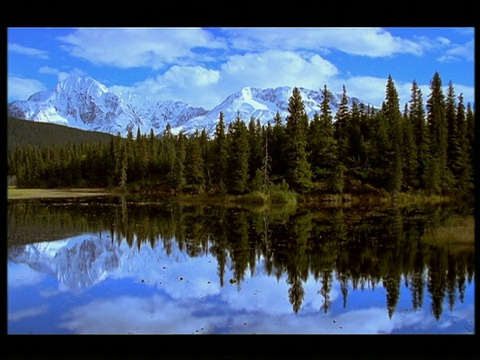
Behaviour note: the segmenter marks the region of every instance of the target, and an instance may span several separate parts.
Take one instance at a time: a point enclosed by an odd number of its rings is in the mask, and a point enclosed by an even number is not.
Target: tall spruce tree
[[[221,190],[225,189],[226,183],[226,178],[228,163],[228,157],[227,140],[225,130],[224,116],[223,112],[220,112],[219,117],[218,123],[216,124],[213,143],[211,153],[211,164],[212,182]]]
[[[289,113],[286,119],[287,127],[286,125],[287,141],[286,146],[287,150],[286,159],[287,164],[286,175],[286,181],[294,191],[301,193],[308,192],[312,186],[312,174],[310,164],[307,160],[307,153],[306,149],[307,141],[307,136],[306,136],[308,120],[305,110],[305,106],[299,90],[295,87],[289,100],[288,111]]]
[[[447,189],[449,185],[449,181],[447,165],[447,149],[448,131],[446,119],[446,112],[445,97],[442,88],[442,81],[438,72],[435,72],[430,83],[430,94],[427,103],[427,121],[429,136],[429,161],[427,167],[427,177],[429,181],[427,185],[427,189],[434,192],[441,192]]]
[[[391,75],[388,76],[386,88],[386,99],[382,110],[384,114],[387,123],[388,129],[389,144],[386,150],[388,155],[387,169],[387,182],[386,186],[389,191],[393,193],[398,193],[401,188],[403,176],[402,167],[401,147],[402,141],[401,116],[398,93]]]
[[[472,180],[473,169],[469,160],[469,147],[467,135],[467,125],[464,102],[462,93],[458,97],[458,102],[456,114],[457,133],[459,145],[458,152],[454,152],[454,160],[456,171],[454,174],[456,178],[457,184],[456,184],[459,189],[465,191],[471,190],[473,185]]]
[[[334,169],[338,162],[337,153],[337,145],[333,135],[333,119],[330,104],[331,98],[331,94],[328,90],[325,84],[322,92],[322,101],[320,104],[320,114],[315,113],[310,125],[308,133],[308,143],[309,161],[311,165],[315,180],[326,180],[332,176]]]
[[[457,113],[456,115],[457,107],[453,83],[450,80],[448,87],[446,99],[446,114],[445,112],[447,127],[447,167],[456,178],[460,174],[462,152],[461,145],[462,140],[459,136],[459,128],[457,120]]]
[[[227,188],[229,193],[236,194],[243,194],[248,191],[249,177],[248,165],[249,155],[248,130],[244,121],[240,117],[238,113],[236,119],[229,125],[228,140],[228,154],[227,179]]]
[[[334,132],[334,137],[337,142],[339,159],[345,165],[347,164],[348,150],[348,123],[349,117],[348,100],[347,93],[345,85],[343,85],[341,98],[339,106],[337,111],[335,115]]]
[[[412,83],[411,92],[411,97],[409,103],[409,113],[408,117],[413,129],[415,143],[417,151],[417,165],[415,173],[419,188],[426,188],[426,171],[429,154],[429,138],[426,126],[425,117],[425,111],[421,89],[419,87],[415,79]]]
[[[271,135],[271,138],[269,142],[270,152],[272,155],[271,171],[274,179],[283,179],[285,175],[286,171],[286,152],[285,145],[287,137],[286,134],[286,130],[279,112],[277,111],[275,116],[273,120],[274,123]]]
[[[407,189],[417,188],[419,184],[418,182],[417,175],[418,164],[417,161],[417,148],[415,140],[414,128],[409,115],[408,104],[405,105],[402,124],[403,132],[402,155],[403,160],[404,164],[403,175],[403,182]]]
[[[200,141],[200,135],[197,130],[191,137],[187,139],[186,151],[185,158],[185,175],[186,185],[190,191],[197,193],[203,192],[205,188],[204,167],[204,163],[201,150]]]

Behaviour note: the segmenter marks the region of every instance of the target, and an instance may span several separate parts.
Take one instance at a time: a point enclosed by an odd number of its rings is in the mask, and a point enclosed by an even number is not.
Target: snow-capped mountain
[[[89,233],[67,239],[49,242],[36,243],[10,248],[8,254],[8,260],[14,263],[25,264],[37,272],[46,274],[56,278],[70,289],[78,289],[91,286],[100,282],[110,276],[128,276],[136,274],[148,274],[162,268],[159,264],[171,266],[176,263],[183,263],[189,261],[189,256],[175,245],[170,250],[170,255],[166,255],[162,240],[157,242],[153,248],[148,242],[133,246],[124,239],[120,242],[111,240],[109,232],[104,232],[93,234]]]
[[[119,133],[124,137],[130,129],[136,134],[138,127],[142,133],[149,133],[152,128],[155,133],[163,131],[168,123],[173,127],[178,127],[191,118],[205,114],[206,110],[202,108],[195,108],[185,103],[172,101],[158,102],[132,94],[118,95],[108,90],[104,85],[93,79],[80,77],[72,75],[59,84],[51,91],[44,91],[33,94],[27,101],[14,101],[8,104],[8,115],[23,119],[59,124],[84,130],[90,130],[110,133],[115,135]]]
[[[223,113],[226,127],[239,115],[241,119],[248,122],[252,117],[264,124],[272,121],[278,111],[283,120],[288,114],[288,103],[294,88],[288,86],[264,89],[246,87],[230,95],[220,104],[209,111],[194,107],[186,103],[172,100],[159,102],[131,93],[115,94],[102,84],[92,78],[84,78],[72,75],[59,84],[51,91],[38,92],[25,101],[14,101],[8,104],[8,115],[33,121],[50,122],[86,130],[99,131],[126,136],[130,129],[135,136],[137,129],[147,135],[152,129],[156,135],[162,132],[169,123],[173,133],[181,132],[188,134],[205,129],[207,133],[212,134],[219,119],[219,113]],[[318,112],[322,98],[321,91],[299,88],[306,111],[310,119]],[[331,105],[332,115],[336,112],[341,98],[341,94],[332,94]],[[348,98],[348,105],[351,106],[353,102],[360,103],[358,98]]]

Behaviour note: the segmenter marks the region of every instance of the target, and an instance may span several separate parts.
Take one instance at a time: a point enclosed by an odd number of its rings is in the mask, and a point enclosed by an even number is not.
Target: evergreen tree
[[[186,147],[185,168],[185,175],[186,183],[188,187],[191,191],[197,192],[203,192],[205,187],[204,168],[204,163],[201,152],[200,141],[200,137],[197,130],[193,136],[189,139]]]
[[[415,140],[414,128],[409,115],[408,104],[405,104],[405,107],[403,117],[403,133],[402,156],[404,165],[403,178],[403,183],[408,189],[417,188],[418,186],[417,172],[418,168],[417,157],[417,148]]]
[[[447,127],[447,166],[449,170],[457,179],[462,165],[461,162],[462,153],[461,144],[462,139],[459,136],[459,128],[457,120],[457,107],[453,84],[450,80],[448,87],[446,101],[446,108],[445,112]]]
[[[286,120],[287,123],[286,130],[288,136],[286,146],[287,150],[286,167],[286,180],[293,190],[302,193],[308,192],[312,185],[312,174],[310,166],[307,160],[307,153],[306,149],[307,139],[306,135],[308,120],[305,110],[304,104],[299,90],[295,87],[289,100],[288,110],[289,114]]]
[[[272,156],[272,173],[276,178],[280,179],[284,178],[286,171],[286,154],[285,145],[287,137],[285,127],[283,123],[282,124],[282,119],[278,111],[277,112],[273,120],[274,123],[272,131],[271,138],[269,142]]]
[[[257,170],[261,169],[263,159],[262,144],[262,139],[261,128],[259,120],[256,121],[253,115],[250,119],[248,126],[249,153],[249,179],[252,181],[255,177]]]
[[[338,146],[338,155],[341,162],[345,165],[347,165],[348,147],[348,124],[349,116],[348,101],[346,89],[344,84],[342,90],[342,95],[338,109],[335,116],[336,120],[334,126],[334,137],[337,142]]]
[[[228,192],[234,194],[245,194],[248,190],[249,176],[248,165],[249,155],[248,130],[244,121],[240,119],[239,114],[238,113],[236,119],[229,125],[228,140],[228,156],[227,177],[226,175]]]
[[[411,97],[409,103],[409,113],[408,117],[413,131],[415,144],[417,151],[417,157],[416,178],[418,182],[418,187],[422,188],[426,188],[426,171],[429,154],[429,138],[425,121],[425,113],[422,95],[422,93],[415,80],[414,79],[411,89]]]
[[[474,162],[474,144],[475,138],[474,140],[475,130],[475,115],[474,111],[471,106],[470,102],[467,103],[466,120],[466,126],[467,130],[466,132],[467,148],[467,152],[470,164],[473,166],[474,165],[473,160]]]
[[[387,181],[386,186],[389,191],[393,193],[398,193],[401,188],[403,176],[402,169],[401,149],[402,139],[402,131],[400,123],[401,119],[401,114],[399,106],[399,101],[398,94],[391,75],[388,76],[386,88],[386,100],[382,109],[388,126],[388,145],[386,149],[388,160],[386,165],[387,175]]]
[[[455,168],[458,170],[454,172],[457,182],[457,187],[462,190],[470,190],[473,185],[471,181],[473,172],[469,158],[469,144],[467,134],[467,124],[464,104],[463,101],[463,96],[461,93],[458,98],[458,104],[456,114],[456,118],[458,141],[459,144],[458,153],[454,152],[454,163],[456,164]]]
[[[221,111],[219,115],[219,120],[216,125],[213,143],[212,146],[211,156],[212,164],[211,162],[212,170],[212,180],[214,184],[218,186],[222,185],[222,187],[226,185],[226,180],[228,161],[228,156],[227,141],[225,132],[224,115]]]
[[[172,188],[176,192],[182,191],[186,184],[185,173],[186,142],[185,136],[181,131],[177,137],[176,142],[173,136],[167,134],[167,138],[171,136],[170,141],[172,141],[171,145],[173,145],[170,156],[169,161],[168,183]]]
[[[429,159],[427,167],[427,177],[429,181],[427,184],[427,189],[434,192],[440,192],[446,189],[449,185],[449,178],[447,172],[447,142],[448,136],[447,131],[445,98],[442,89],[442,82],[439,73],[437,71],[430,82],[430,88],[431,92],[427,102],[427,123],[429,135]]]
[[[201,154],[203,161],[203,170],[205,181],[205,186],[207,190],[211,188],[212,184],[211,182],[210,165],[210,143],[209,138],[207,132],[205,128],[203,128],[200,136],[199,143],[201,150]]]

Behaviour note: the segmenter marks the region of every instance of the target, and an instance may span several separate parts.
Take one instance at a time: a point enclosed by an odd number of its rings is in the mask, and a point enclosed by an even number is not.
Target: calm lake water
[[[331,334],[473,334],[475,325],[474,280],[475,276],[473,208],[440,206],[417,209],[377,209],[356,207],[332,208],[301,207],[269,211],[216,206],[186,206],[160,201],[130,201],[108,197],[71,200],[47,200],[13,201],[8,203],[8,298],[8,334],[15,334]]]

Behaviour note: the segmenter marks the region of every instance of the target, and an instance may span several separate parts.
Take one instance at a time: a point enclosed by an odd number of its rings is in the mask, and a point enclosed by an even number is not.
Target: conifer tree
[[[337,111],[335,115],[336,120],[334,124],[334,137],[337,142],[338,150],[338,155],[341,162],[345,165],[347,164],[348,148],[348,126],[349,114],[347,93],[345,85],[343,85],[341,98],[339,106]]]
[[[463,94],[458,95],[458,104],[456,114],[457,131],[459,146],[459,152],[454,155],[456,163],[459,171],[454,173],[457,181],[457,187],[461,190],[471,190],[473,185],[471,181],[473,172],[469,158],[469,144],[467,134],[467,123],[463,98]]]
[[[287,137],[286,136],[286,131],[280,115],[278,110],[273,120],[274,124],[272,129],[271,138],[269,142],[270,146],[270,152],[272,155],[272,162],[271,166],[272,174],[277,178],[284,178],[286,170],[286,152],[285,145]]]
[[[244,121],[240,119],[239,113],[236,118],[229,126],[228,139],[228,151],[227,182],[227,188],[229,193],[236,194],[245,194],[248,190],[249,177],[248,164],[249,155],[248,132],[247,126]]]
[[[194,135],[187,140],[186,152],[185,161],[185,176],[186,184],[189,188],[191,190],[196,193],[204,191],[205,182],[204,173],[204,164],[201,152],[200,141],[200,136],[197,129]]]
[[[427,101],[427,123],[429,135],[429,159],[427,167],[427,177],[430,181],[427,185],[427,189],[434,192],[440,192],[444,190],[448,187],[447,160],[447,142],[448,136],[447,131],[445,98],[442,89],[442,82],[439,73],[436,71],[430,83],[430,88],[431,92]]]
[[[214,138],[212,146],[211,156],[212,164],[211,162],[212,170],[212,180],[215,185],[220,186],[226,186],[226,178],[228,162],[228,156],[227,141],[225,131],[224,114],[220,111],[218,123],[216,124]]]
[[[386,186],[389,191],[393,193],[399,192],[401,188],[403,176],[402,169],[401,147],[402,141],[402,131],[400,123],[401,119],[401,114],[399,106],[399,101],[398,94],[391,75],[388,76],[386,88],[386,100],[382,109],[388,126],[388,145],[386,149],[388,160],[386,165],[387,175],[387,182]]]
[[[446,101],[446,112],[445,112],[447,127],[447,166],[449,170],[457,179],[462,166],[461,161],[462,154],[461,143],[462,140],[459,136],[459,128],[457,120],[457,107],[453,84],[450,80],[448,87]]]
[[[175,137],[171,134],[171,139],[173,146],[172,151],[170,155],[169,162],[168,183],[172,188],[176,192],[182,191],[185,186],[186,182],[185,177],[185,167],[186,145],[186,141],[185,136],[181,131],[177,137],[175,142]]]
[[[404,165],[403,176],[403,182],[408,189],[417,188],[418,186],[417,171],[418,167],[417,158],[417,147],[415,141],[415,136],[413,126],[411,120],[409,116],[408,104],[405,104],[402,126],[403,130],[402,156]]]
[[[302,193],[308,192],[312,186],[312,174],[310,164],[307,160],[307,153],[306,149],[307,139],[306,135],[308,120],[305,110],[304,104],[299,90],[295,87],[289,100],[288,110],[289,114],[286,120],[287,123],[286,130],[288,136],[286,146],[287,151],[286,164],[286,180],[293,190]]]
[[[248,126],[249,152],[249,179],[252,181],[255,177],[256,172],[261,168],[262,164],[263,156],[262,147],[261,128],[259,120],[257,120],[252,116],[250,119]]]
[[[414,79],[411,89],[411,97],[409,103],[409,113],[408,117],[414,134],[414,139],[417,151],[417,155],[416,180],[417,178],[419,188],[425,188],[426,184],[426,172],[429,148],[429,138],[425,121],[425,111],[423,102],[422,93],[415,80]]]
[[[310,125],[308,133],[308,143],[309,161],[312,168],[314,179],[319,180],[326,180],[332,176],[338,161],[337,154],[337,145],[333,135],[333,120],[331,108],[330,109],[331,94],[328,90],[325,84],[322,93],[322,101],[320,105],[320,114],[315,113]]]
[[[469,159],[469,161],[472,165],[473,167],[474,155],[474,144],[475,138],[474,140],[475,130],[475,114],[470,103],[470,102],[467,103],[466,118],[466,126],[467,130],[466,133],[467,139],[466,137],[467,143],[467,151]]]

